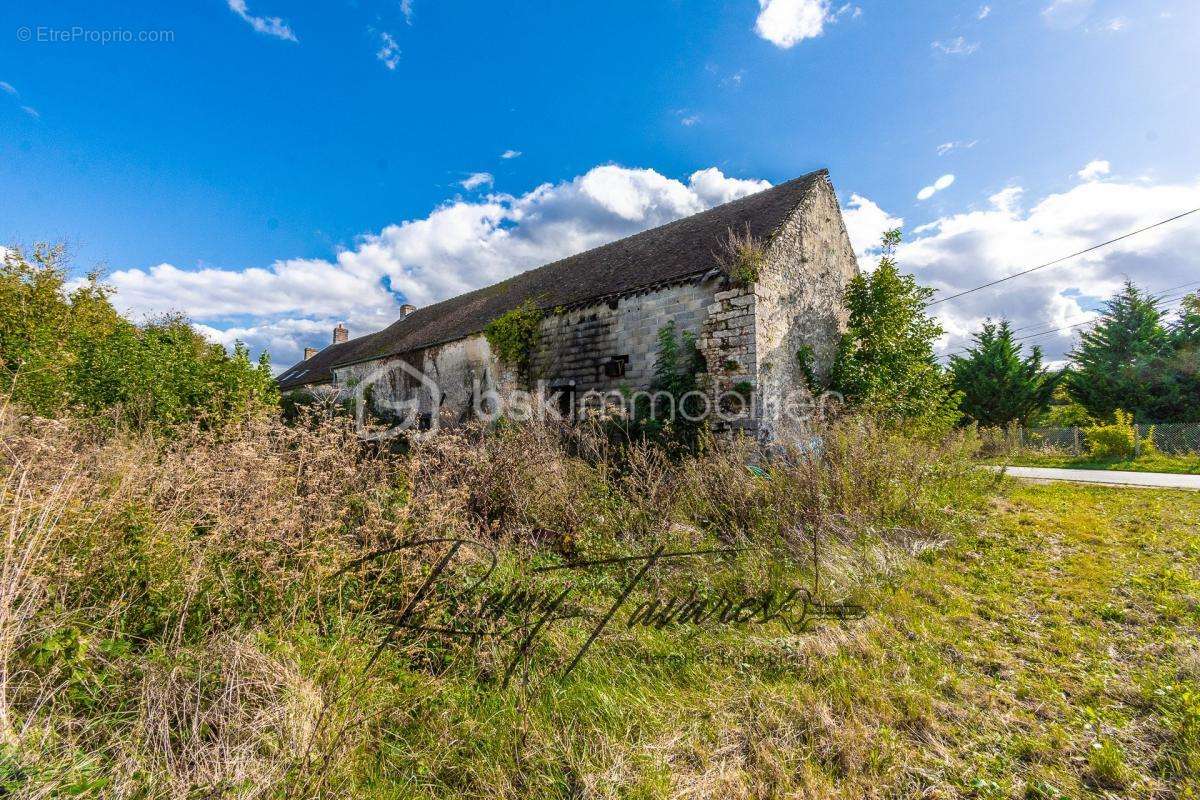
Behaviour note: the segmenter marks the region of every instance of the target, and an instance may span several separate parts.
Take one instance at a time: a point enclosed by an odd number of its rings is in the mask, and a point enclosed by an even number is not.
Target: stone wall
[[[539,344],[533,357],[532,374],[550,387],[574,386],[577,392],[648,388],[653,377],[660,329],[673,319],[679,333],[688,332],[699,337],[707,317],[707,310],[718,287],[714,281],[676,285],[613,300],[609,302],[549,315],[542,324]]]
[[[858,270],[857,261],[843,221],[837,197],[828,179],[815,183],[800,208],[767,245],[767,263],[755,287],[755,350],[761,418],[768,433],[776,438],[802,434],[786,406],[807,390],[822,391],[828,378],[848,316],[844,304],[845,289]],[[809,388],[804,366],[810,367],[818,385]]]

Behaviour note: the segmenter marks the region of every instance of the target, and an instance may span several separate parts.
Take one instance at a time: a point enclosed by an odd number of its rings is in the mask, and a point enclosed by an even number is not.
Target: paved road
[[[1006,474],[1014,477],[1043,480],[1055,480],[1148,487],[1155,487],[1200,490],[1200,475],[1195,475],[1097,470],[1009,466],[1004,468]]]

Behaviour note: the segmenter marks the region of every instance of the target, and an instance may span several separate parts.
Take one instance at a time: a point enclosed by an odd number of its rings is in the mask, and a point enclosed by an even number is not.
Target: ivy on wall
[[[484,335],[492,351],[502,363],[512,368],[524,377],[529,378],[532,354],[537,344],[543,313],[532,300],[526,300],[523,304],[501,315],[490,322],[484,329]]]

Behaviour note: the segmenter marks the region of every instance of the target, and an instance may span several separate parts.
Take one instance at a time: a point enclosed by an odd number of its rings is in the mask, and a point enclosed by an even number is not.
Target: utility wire
[[[1061,328],[1057,323],[1039,323],[1033,326],[1026,327],[1037,327],[1049,324],[1055,326],[1048,330],[1037,332],[1014,338],[1013,343],[1026,341],[1058,333],[1062,331],[1070,330],[1100,321],[1101,317],[1092,317]],[[1168,298],[1161,295],[1172,290],[1166,290],[1156,298],[1160,302],[1173,303],[1186,297],[1191,292],[1186,292],[1177,296]],[[950,358],[968,353],[972,348],[968,347],[944,355]],[[1178,307],[1163,309],[1164,314],[1178,310]],[[1175,288],[1181,288],[1192,284],[1184,284]],[[1021,329],[1012,329],[1016,331]]]
[[[1152,298],[1157,302],[1173,302],[1177,298],[1167,299],[1166,295],[1177,290],[1196,285],[1200,285],[1200,281],[1193,281],[1176,286],[1170,287],[1159,291]],[[1010,332],[1014,333],[1035,328],[1047,326],[1057,326],[1058,323],[1042,321],[1044,322],[1034,323],[1010,329]]]
[[[935,305],[967,295],[1060,263],[1076,257],[1099,249],[1186,217],[1200,211],[1200,208],[1195,208],[1172,217],[1104,242],[1092,246],[1074,253],[984,284],[926,304],[930,306]]]

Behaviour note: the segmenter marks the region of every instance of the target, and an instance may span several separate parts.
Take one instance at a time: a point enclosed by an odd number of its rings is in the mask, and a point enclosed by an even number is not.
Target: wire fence
[[[1039,450],[1065,452],[1075,456],[1086,455],[1089,449],[1089,429],[1081,427],[1046,427],[1028,428],[1015,427],[995,433],[991,445],[994,450]],[[1200,423],[1166,423],[1162,424],[1138,424],[1134,426],[1137,432],[1135,440],[1135,454],[1146,448],[1146,443],[1152,442],[1155,450],[1164,454],[1173,455],[1200,454]]]

